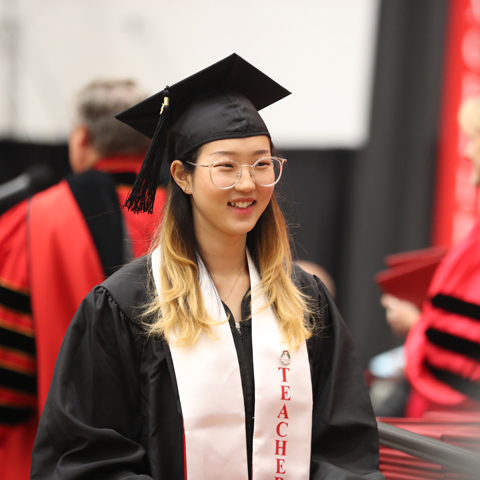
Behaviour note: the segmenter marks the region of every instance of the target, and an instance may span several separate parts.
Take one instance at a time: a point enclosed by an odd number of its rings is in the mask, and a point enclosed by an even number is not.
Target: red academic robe
[[[413,389],[406,413],[407,416],[420,417],[428,410],[480,410],[480,219],[467,238],[451,250],[437,268],[428,291],[428,300],[424,305],[419,323],[410,331],[405,345],[406,373]]]
[[[0,344],[0,477],[4,480],[20,480],[29,478],[30,458],[39,416],[47,396],[56,358],[66,330],[81,301],[94,286],[100,283],[119,266],[132,258],[145,254],[159,222],[161,208],[165,199],[165,191],[159,188],[153,215],[135,215],[121,207],[131,186],[126,185],[140,169],[142,158],[130,158],[109,158],[98,163],[95,170],[62,182],[17,205],[0,217],[0,335],[12,339],[14,348]],[[1,382],[6,377],[6,386]]]

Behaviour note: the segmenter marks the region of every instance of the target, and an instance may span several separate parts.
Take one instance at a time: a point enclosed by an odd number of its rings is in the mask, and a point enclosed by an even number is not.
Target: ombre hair
[[[193,215],[190,196],[185,194],[171,176],[168,188],[168,197],[164,208],[163,221],[153,248],[160,246],[160,276],[161,289],[160,296],[154,291],[151,296],[152,300],[144,312],[144,318],[154,316],[155,320],[145,324],[148,334],[174,342],[179,346],[189,346],[195,343],[202,331],[211,337],[215,338],[212,327],[219,324],[207,312],[203,299],[198,276],[198,262],[200,258],[208,267],[194,233]],[[254,227],[247,235],[247,246],[261,279],[257,290],[251,293],[253,296],[264,294],[268,300],[265,308],[273,306],[283,339],[295,348],[312,335],[312,328],[309,322],[310,315],[316,313],[311,299],[300,291],[294,283],[292,277],[292,258],[289,240],[289,235],[283,214],[273,194],[269,203]],[[186,157],[180,159],[186,172],[194,174],[194,167],[185,162],[196,163],[201,147]],[[276,154],[272,144],[272,156]]]

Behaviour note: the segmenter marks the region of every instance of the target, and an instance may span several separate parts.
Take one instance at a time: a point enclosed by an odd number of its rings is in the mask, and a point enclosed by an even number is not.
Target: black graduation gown
[[[69,479],[133,479],[184,480],[183,424],[171,357],[166,343],[145,336],[137,316],[139,309],[148,300],[149,257],[144,257],[123,268],[89,293],[81,305],[68,330],[57,361],[49,395],[42,415],[33,453],[31,478],[36,480]],[[362,373],[355,359],[352,342],[344,324],[329,294],[318,279],[298,269],[296,274],[299,283],[319,304],[324,329],[307,341],[313,387],[313,415],[311,479],[360,479],[379,480],[384,478],[378,470],[378,439],[375,419]],[[248,422],[254,400],[251,375],[251,329],[246,321],[241,328],[244,339],[236,340],[247,413],[247,437],[251,434],[253,421]]]

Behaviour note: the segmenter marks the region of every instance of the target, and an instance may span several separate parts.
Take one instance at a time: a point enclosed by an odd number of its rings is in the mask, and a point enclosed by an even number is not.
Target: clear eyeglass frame
[[[212,183],[215,187],[219,189],[226,190],[234,188],[239,182],[242,176],[244,166],[245,167],[250,168],[250,174],[254,182],[261,186],[268,187],[272,186],[278,183],[283,173],[283,166],[288,160],[278,157],[262,157],[253,164],[240,165],[239,163],[233,160],[218,160],[209,164],[198,164],[188,161],[185,162],[196,167],[205,167],[209,168],[209,173]],[[239,167],[239,172],[238,177],[234,184],[230,186],[226,187],[221,187],[215,184],[212,177],[214,165],[223,164],[227,162],[235,164]],[[266,159],[270,159],[274,160],[279,161],[280,165],[280,169],[278,177],[274,182],[266,185],[260,183],[255,180],[254,170],[257,164]]]

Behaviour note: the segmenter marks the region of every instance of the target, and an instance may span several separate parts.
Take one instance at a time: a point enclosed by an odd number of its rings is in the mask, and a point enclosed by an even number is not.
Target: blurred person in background
[[[0,479],[5,480],[21,480],[29,477],[31,451],[40,413],[47,395],[57,354],[70,321],[83,298],[93,286],[101,282],[122,265],[146,252],[159,220],[159,215],[165,192],[159,189],[153,215],[144,214],[136,215],[121,207],[141,166],[149,144],[149,139],[115,119],[114,115],[144,99],[147,95],[134,81],[127,79],[94,80],[79,91],[73,101],[73,123],[69,140],[69,160],[73,174],[58,184],[14,206],[0,217]]]
[[[411,328],[419,321],[421,313],[420,309],[413,303],[405,300],[402,300],[390,294],[384,294],[381,298],[381,304],[386,310],[386,319],[393,333],[401,337],[406,337]]]
[[[335,283],[332,277],[324,268],[317,264],[313,262],[305,260],[298,260],[294,262],[297,264],[297,265],[308,273],[315,276],[321,280],[334,299],[336,294],[336,290]]]
[[[375,414],[380,417],[405,417],[405,411],[410,392],[410,385],[404,374],[405,367],[404,350],[403,345],[391,350],[379,354],[372,358],[369,364],[369,371],[374,379],[370,385],[370,392]],[[414,303],[400,299],[387,293],[381,296],[381,304],[386,310],[386,320],[395,335],[405,338],[410,330],[419,321],[421,311]]]
[[[382,304],[386,308],[387,320],[394,333],[407,335],[405,346],[405,372],[411,388],[405,415],[411,417],[422,417],[426,411],[480,411],[480,221],[477,221],[470,234],[450,251],[437,268],[429,288],[428,297],[421,312],[411,303],[388,295],[382,296]],[[459,113],[459,124],[469,139],[464,154],[472,165],[471,183],[475,188],[480,187],[480,96],[467,100],[461,107]]]

